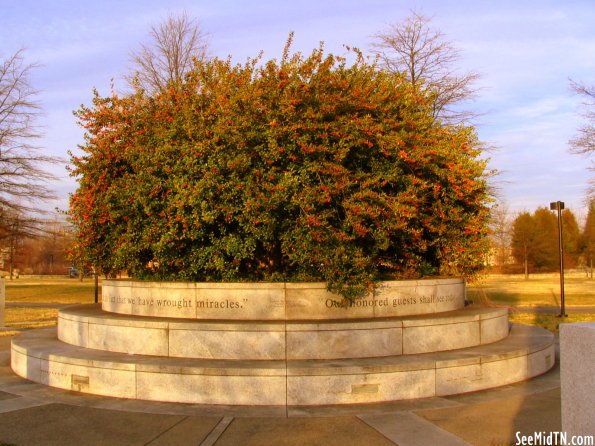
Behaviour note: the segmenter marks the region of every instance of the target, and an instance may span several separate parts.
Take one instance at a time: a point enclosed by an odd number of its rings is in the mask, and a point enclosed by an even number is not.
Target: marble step
[[[369,358],[322,360],[234,360],[177,358],[137,355],[84,348],[59,341],[54,328],[29,331],[13,338],[11,362],[14,372],[23,378],[54,387],[100,395],[135,399],[199,404],[287,406],[301,406],[370,403],[456,394],[496,387],[528,379],[546,372],[555,362],[554,337],[550,332],[536,327],[513,324],[507,338],[490,344],[442,352]]]
[[[199,321],[123,315],[102,311],[99,305],[78,305],[59,310],[58,337],[63,342],[82,347],[115,352],[172,357],[237,360],[268,360],[329,359],[377,357],[415,354],[458,349],[492,343],[505,338],[509,332],[508,309],[470,306],[460,310],[430,315],[374,319],[315,321]]]

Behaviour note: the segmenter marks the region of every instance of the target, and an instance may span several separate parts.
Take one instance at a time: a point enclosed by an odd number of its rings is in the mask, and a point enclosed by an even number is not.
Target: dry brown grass
[[[489,301],[514,306],[560,306],[560,284],[558,275],[531,275],[527,281],[521,275],[488,275],[469,285],[468,294],[470,299],[482,302]],[[565,279],[565,305],[570,306],[595,306],[595,280],[589,279],[583,274],[566,274]]]
[[[52,326],[56,326],[57,320],[58,310],[54,308],[34,307],[35,308],[23,307],[9,307],[5,309],[5,327],[15,330],[8,330],[0,332],[0,336],[10,336],[18,333],[22,329],[38,328]]]
[[[562,318],[555,314],[530,313],[512,312],[509,316],[510,322],[528,325],[536,325],[549,330],[555,333],[559,332],[559,324],[564,323],[591,322],[595,322],[595,313],[584,313],[568,314],[568,317]]]
[[[78,279],[58,278],[50,278],[34,279],[21,278],[13,280],[6,280],[6,301],[11,302],[32,302],[55,303],[92,303],[94,300],[94,281],[91,279],[85,279],[82,283]],[[101,289],[98,294],[101,295]]]

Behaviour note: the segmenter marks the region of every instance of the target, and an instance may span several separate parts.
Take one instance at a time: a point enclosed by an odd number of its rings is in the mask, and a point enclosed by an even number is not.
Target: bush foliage
[[[198,63],[183,82],[151,97],[140,89],[127,94],[102,97],[95,91],[92,107],[83,107],[75,113],[87,133],[82,156],[72,156],[72,174],[79,179],[78,191],[71,196],[71,218],[78,232],[78,251],[83,258],[107,275],[125,269],[134,277],[167,280],[212,281],[328,281],[329,289],[351,298],[363,293],[374,280],[432,275],[470,275],[480,268],[484,256],[488,197],[486,166],[473,127],[446,125],[432,118],[432,99],[404,80],[402,76],[384,71],[355,51],[353,61],[324,53],[322,46],[307,56],[289,54],[289,44],[281,60],[262,61],[259,57],[237,66],[229,60],[215,59]]]

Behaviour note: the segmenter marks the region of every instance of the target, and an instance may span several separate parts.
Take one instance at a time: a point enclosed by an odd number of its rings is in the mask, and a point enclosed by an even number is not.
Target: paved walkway
[[[264,408],[207,406],[137,401],[87,395],[50,388],[27,381],[14,375],[10,368],[9,337],[0,337],[0,445],[157,445],[194,445],[198,446],[261,445],[387,446],[392,445],[503,445],[516,443],[516,431],[526,435],[536,432],[561,431],[559,367],[534,380],[485,391],[449,397],[423,399],[383,404],[343,407],[293,408],[288,411],[275,407]]]

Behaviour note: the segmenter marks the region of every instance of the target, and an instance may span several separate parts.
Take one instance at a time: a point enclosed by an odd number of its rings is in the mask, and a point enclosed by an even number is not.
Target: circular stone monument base
[[[376,403],[456,394],[495,387],[531,378],[552,368],[555,358],[553,334],[535,327],[515,326],[509,331],[506,309],[465,306],[465,283],[463,279],[433,279],[427,280],[380,283],[368,296],[352,303],[328,292],[322,283],[259,283],[253,284],[158,283],[126,281],[104,281],[102,308],[97,305],[75,306],[59,310],[58,328],[33,330],[12,339],[12,369],[20,376],[49,386],[106,396],[197,404],[274,406],[307,406]]]
[[[306,406],[369,403],[450,395],[496,387],[528,379],[546,372],[555,362],[554,338],[550,332],[536,327],[513,325],[509,337],[493,344],[444,352],[360,359],[292,361],[242,361],[171,358],[100,351],[66,344],[57,339],[55,329],[34,330],[15,337],[12,342],[12,368],[18,375],[36,382],[59,388],[106,396],[161,401],[202,404],[286,406]]]
[[[132,316],[104,312],[96,305],[78,305],[59,310],[58,339],[66,343],[86,348],[123,353],[185,358],[243,360],[341,359],[406,355],[451,350],[493,343],[509,336],[508,309],[476,307],[431,315],[373,319],[314,321],[206,321]]]

